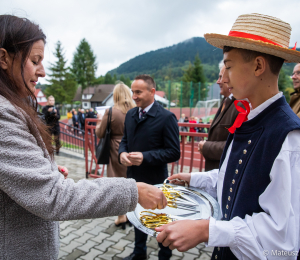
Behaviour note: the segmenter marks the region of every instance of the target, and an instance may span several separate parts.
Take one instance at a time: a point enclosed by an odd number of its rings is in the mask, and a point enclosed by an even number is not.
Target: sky
[[[236,19],[240,14],[259,13],[277,17],[291,25],[292,31],[290,46],[294,46],[295,42],[300,43],[300,0],[290,0],[286,2],[277,0],[155,0],[109,0],[53,0],[49,1],[35,0],[0,0],[1,4],[0,14],[11,14],[21,17],[25,17],[40,25],[47,37],[47,43],[45,50],[44,66],[47,74],[50,64],[56,61],[53,54],[57,41],[61,41],[69,66],[77,47],[84,37],[89,43],[97,58],[98,69],[95,76],[105,75],[108,71],[117,67],[121,64],[136,56],[144,53],[173,45],[193,37],[203,37],[204,33],[218,33],[227,35]],[[39,81],[43,84],[47,83],[47,77]]]

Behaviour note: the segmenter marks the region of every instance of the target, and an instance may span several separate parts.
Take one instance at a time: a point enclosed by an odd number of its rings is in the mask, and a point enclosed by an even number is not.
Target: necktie
[[[234,103],[235,106],[238,111],[240,112],[235,120],[235,121],[232,126],[228,129],[229,132],[233,134],[235,132],[236,128],[239,128],[242,124],[244,122],[248,120],[248,118],[247,117],[250,111],[250,107],[248,102],[244,100],[235,100]],[[240,101],[246,109],[246,110],[241,107],[237,105]]]
[[[141,109],[139,113],[139,119],[141,119],[143,115],[147,114],[145,113],[147,112]]]
[[[225,105],[227,98],[225,98],[225,99],[222,106],[221,113],[222,113],[225,107]]]

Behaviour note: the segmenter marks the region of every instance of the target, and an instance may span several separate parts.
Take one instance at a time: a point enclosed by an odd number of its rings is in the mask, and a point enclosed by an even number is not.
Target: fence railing
[[[198,143],[195,143],[195,138],[205,138],[209,135],[206,133],[180,132],[178,133],[181,137],[180,148],[181,152],[181,156],[178,162],[171,163],[171,169],[170,173],[172,176],[175,172],[175,168],[176,164],[180,169],[180,173],[184,170],[183,166],[189,166],[189,172],[193,172],[193,168],[197,168],[200,172],[204,168],[205,162],[204,158],[198,150]],[[95,178],[100,178],[104,176],[105,169],[106,165],[102,166],[101,174],[97,174],[100,167],[97,163],[96,153],[95,152],[97,144],[99,140],[95,134],[95,130],[96,126],[88,123],[97,122],[97,119],[86,119],[85,128],[85,147],[84,152],[85,156],[86,178],[90,177]],[[209,128],[211,124],[200,124],[182,123],[178,123],[178,126],[188,127],[205,128]],[[186,141],[188,136],[191,138],[187,144]],[[92,166],[95,164],[95,167]]]
[[[84,154],[85,144],[85,139],[84,137],[86,132],[78,128],[74,127],[62,122],[59,122],[60,126],[60,142],[62,147],[69,150],[77,153]]]

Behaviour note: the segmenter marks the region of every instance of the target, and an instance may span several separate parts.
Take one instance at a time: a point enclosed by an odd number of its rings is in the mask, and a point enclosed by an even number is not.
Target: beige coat
[[[126,177],[127,167],[123,165],[118,162],[118,153],[119,145],[122,139],[124,131],[124,123],[126,114],[122,113],[119,109],[113,108],[112,109],[111,132],[111,140],[110,155],[110,159],[109,164],[107,168],[107,177]],[[108,113],[109,109],[107,109],[101,121],[98,122],[96,128],[96,134],[98,138],[103,138],[105,135],[107,125],[107,121]]]
[[[294,113],[300,118],[300,89],[296,89],[296,91],[295,92],[291,94],[290,103],[290,105]]]

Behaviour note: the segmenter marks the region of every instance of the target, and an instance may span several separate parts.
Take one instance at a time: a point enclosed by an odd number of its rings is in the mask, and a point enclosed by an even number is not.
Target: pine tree
[[[206,98],[205,83],[206,81],[202,66],[201,61],[198,54],[197,54],[194,61],[194,69],[192,75],[192,79],[193,83],[197,83],[197,84],[193,84],[194,90],[194,99],[197,100],[198,100],[199,85],[198,84],[201,83],[200,87],[200,100],[204,100],[205,96]]]
[[[56,44],[55,52],[53,53],[57,60],[55,63],[50,64],[49,70],[51,71],[49,82],[50,83],[45,90],[46,96],[54,95],[56,102],[61,104],[65,102],[71,103],[74,97],[77,87],[76,81],[74,79],[68,67],[66,67],[67,60],[65,59],[62,46],[60,40]]]
[[[80,84],[82,88],[82,92],[86,87],[94,85],[95,81],[95,73],[97,69],[96,58],[88,42],[84,39],[82,39],[78,47],[77,48],[73,58],[72,65],[72,71],[78,84]]]

